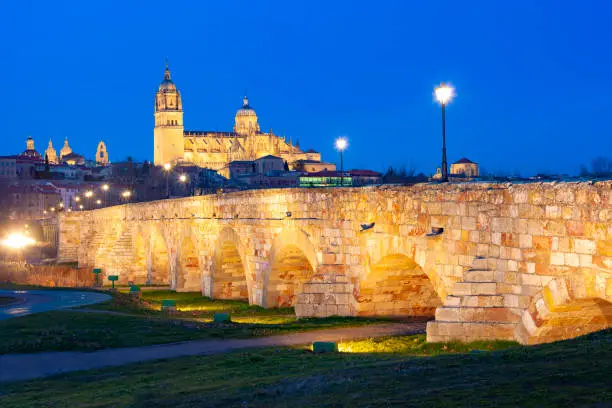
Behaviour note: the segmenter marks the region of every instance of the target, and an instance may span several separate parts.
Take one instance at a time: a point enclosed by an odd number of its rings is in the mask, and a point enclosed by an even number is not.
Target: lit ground
[[[423,335],[360,341],[341,344],[342,353],[330,355],[316,355],[304,348],[280,348],[256,350],[204,357],[191,357],[60,376],[49,379],[3,385],[0,403],[3,408],[72,406],[85,407],[316,407],[380,407],[397,406],[436,407],[463,406],[518,407],[554,407],[577,406],[606,407],[612,405],[612,389],[609,376],[612,371],[612,331],[608,330],[573,340],[531,347],[523,347],[507,342],[438,345],[425,343]]]
[[[0,354],[13,353],[28,353],[45,351],[92,350],[107,348],[141,346],[191,340],[248,338],[338,327],[360,326],[384,322],[384,319],[335,317],[320,319],[296,319],[292,309],[266,309],[238,301],[214,301],[195,293],[177,293],[169,291],[144,291],[142,301],[135,300],[125,293],[116,294],[111,301],[72,311],[54,311],[0,321]],[[162,299],[176,300],[179,311],[170,315],[160,311]],[[232,324],[214,324],[212,320],[214,313],[219,311],[230,312]]]

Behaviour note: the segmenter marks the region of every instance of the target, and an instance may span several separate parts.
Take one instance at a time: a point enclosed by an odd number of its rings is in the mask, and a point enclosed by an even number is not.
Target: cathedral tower
[[[106,146],[104,142],[100,141],[98,145],[95,158],[96,164],[104,166],[109,164],[110,163]]]
[[[164,75],[164,79],[161,83],[156,93],[154,115],[155,120],[154,135],[154,165],[162,165],[184,159],[184,132],[182,102],[180,93],[172,81],[170,71],[168,67],[168,63],[166,60],[166,67]]]
[[[60,162],[63,158],[63,157],[67,155],[72,153],[72,150],[69,145],[67,137],[66,136],[64,144],[60,151]]]
[[[53,146],[52,142],[50,138],[48,146],[45,152],[45,154],[51,164],[56,164],[58,163],[58,159],[57,152]]]

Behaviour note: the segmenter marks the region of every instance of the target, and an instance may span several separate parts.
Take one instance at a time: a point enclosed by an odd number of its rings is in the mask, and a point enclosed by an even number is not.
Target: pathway
[[[14,381],[38,378],[74,371],[96,369],[112,366],[118,366],[132,363],[186,356],[218,354],[240,349],[279,346],[289,346],[307,344],[317,341],[339,341],[363,338],[411,334],[424,332],[426,323],[403,323],[385,324],[357,327],[330,329],[259,338],[227,340],[204,340],[131,348],[108,349],[91,352],[47,352],[35,354],[14,354],[0,355],[0,381]]]
[[[103,302],[111,299],[111,296],[102,293],[72,290],[0,290],[0,296],[14,297],[16,302],[6,306],[0,307],[0,320],[36,313],[82,306]]]

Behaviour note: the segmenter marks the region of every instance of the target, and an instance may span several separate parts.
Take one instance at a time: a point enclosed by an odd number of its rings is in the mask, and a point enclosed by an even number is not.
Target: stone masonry
[[[103,268],[105,274],[119,274],[121,282],[162,283],[180,291],[200,291],[206,296],[245,298],[251,303],[269,307],[294,305],[297,316],[364,315],[432,315],[435,309],[435,320],[428,323],[428,341],[491,339],[514,339],[529,344],[571,337],[611,325],[612,311],[612,182],[592,183],[468,184],[422,184],[409,187],[367,187],[363,188],[262,190],[124,205],[92,211],[61,214],[59,229],[59,261],[79,261],[79,266]],[[432,234],[432,228],[443,228],[442,233]],[[373,228],[363,229],[361,225],[374,223]]]

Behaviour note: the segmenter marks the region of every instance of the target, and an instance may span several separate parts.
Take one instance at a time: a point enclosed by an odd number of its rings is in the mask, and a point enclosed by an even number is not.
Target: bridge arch
[[[558,277],[552,280],[538,293],[534,296],[528,308],[524,311],[520,321],[515,331],[515,336],[521,344],[536,344],[545,343],[567,339],[612,327],[612,296],[605,286],[600,283],[612,280],[612,271],[592,268],[566,276]]]
[[[176,274],[177,275],[175,279],[177,291],[201,291],[200,284],[200,262],[198,241],[192,233],[186,232],[180,239],[178,251]]]
[[[263,294],[262,303],[264,307],[290,307],[295,305],[298,295],[302,292],[304,284],[311,281],[318,267],[317,252],[308,235],[302,229],[289,229],[283,231],[274,239],[269,258],[263,277]]]
[[[359,281],[359,289],[356,295],[356,310],[358,315],[367,316],[424,316],[433,317],[437,307],[441,306],[442,302],[429,278],[422,268],[409,256],[399,253],[393,253],[383,257],[377,262],[369,267],[368,273]]]
[[[157,226],[152,226],[150,233],[151,260],[150,283],[156,285],[170,285],[171,281],[169,255],[167,240]]]
[[[422,316],[433,317],[437,307],[441,306],[446,295],[446,289],[435,268],[435,260],[426,249],[437,244],[436,242],[426,242],[427,238],[415,237],[403,237],[398,235],[365,233],[361,238],[361,244],[364,249],[365,267],[359,277],[354,291],[356,314],[361,315],[398,316]]]
[[[134,282],[137,284],[144,284],[150,281],[149,265],[150,243],[150,236],[141,228],[136,228],[132,239],[133,251],[133,259],[130,266],[130,273],[129,280]]]
[[[248,266],[245,259],[245,249],[239,236],[234,229],[227,227],[221,230],[215,247],[208,293],[204,293],[214,299],[225,299],[248,300],[252,302],[252,280],[248,271]]]

